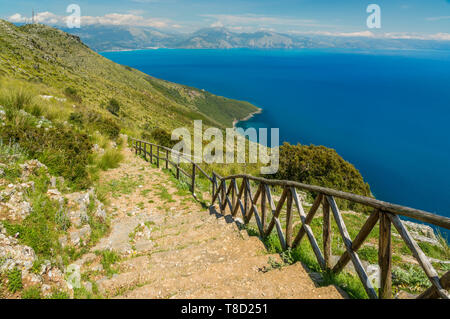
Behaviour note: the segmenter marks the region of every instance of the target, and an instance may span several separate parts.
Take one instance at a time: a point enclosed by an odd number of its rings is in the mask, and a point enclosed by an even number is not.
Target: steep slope
[[[112,62],[92,51],[77,37],[56,29],[42,25],[27,25],[18,27],[0,19],[0,76],[24,80],[39,87],[38,91],[44,93],[47,88],[55,89],[62,93],[69,87],[77,95],[74,101],[79,106],[105,113],[105,107],[112,98],[118,101],[120,106],[119,119],[122,126],[133,133],[137,133],[151,127],[159,127],[167,129],[190,125],[193,119],[203,119],[207,125],[223,127],[231,126],[234,119],[244,117],[258,108],[248,103],[222,98],[200,90],[156,79],[136,70]]]

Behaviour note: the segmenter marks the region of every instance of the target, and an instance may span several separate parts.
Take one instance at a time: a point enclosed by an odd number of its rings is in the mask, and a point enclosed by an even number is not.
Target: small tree
[[[107,106],[107,110],[114,115],[118,116],[120,109],[120,105],[119,103],[116,99],[112,98],[109,102]]]

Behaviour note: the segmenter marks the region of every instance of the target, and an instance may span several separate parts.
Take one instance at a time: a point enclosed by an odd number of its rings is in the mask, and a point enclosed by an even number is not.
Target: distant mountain
[[[296,35],[265,31],[260,31],[252,33],[237,33],[221,27],[211,28],[205,28],[189,34],[179,33],[170,33],[153,28],[139,27],[92,25],[88,25],[78,29],[63,29],[63,31],[79,36],[87,45],[96,51],[108,51],[133,49],[162,48],[216,49],[243,48],[274,49],[311,48],[338,48],[361,49],[427,49],[450,50],[450,41],[436,41],[412,39],[389,39],[362,37],[325,36],[321,35]]]

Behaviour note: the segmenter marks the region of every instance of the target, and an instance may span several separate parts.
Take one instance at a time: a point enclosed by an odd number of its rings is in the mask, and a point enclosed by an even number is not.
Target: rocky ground
[[[59,203],[62,218],[67,225],[64,235],[58,238],[62,248],[79,249],[90,241],[91,227],[88,223],[91,217],[90,213],[100,221],[106,221],[106,211],[103,204],[97,199],[93,189],[83,192],[63,194],[58,190],[58,186],[64,183],[63,179],[50,176],[45,165],[36,160],[32,160],[20,165],[21,175],[17,183],[7,183],[5,179],[0,178],[0,274],[6,274],[1,283],[4,288],[10,285],[10,279],[8,274],[15,270],[20,271],[22,278],[21,291],[33,287],[39,287],[42,297],[48,296],[55,291],[63,291],[73,296],[73,287],[67,279],[66,272],[68,267],[64,267],[60,256],[54,260],[40,260],[33,249],[28,246],[20,244],[17,238],[21,235],[19,232],[13,235],[7,233],[2,221],[12,224],[21,224],[32,212],[31,195],[35,188],[35,182],[30,180],[34,176],[44,173],[49,180],[48,190],[45,195],[51,200]],[[6,289],[0,289],[7,299],[20,296],[17,292],[11,293]],[[2,164],[3,168],[7,169],[7,164]],[[4,169],[0,174],[4,174]]]
[[[114,270],[112,274],[105,274],[100,258],[94,254],[90,254],[88,258],[80,262],[83,271],[95,284],[102,295],[114,298],[342,298],[342,294],[334,286],[318,288],[300,263],[278,269],[271,269],[270,264],[281,263],[279,255],[268,255],[263,244],[255,237],[249,237],[245,231],[240,231],[232,219],[221,216],[212,208],[207,210],[193,200],[191,195],[176,188],[173,182],[168,182],[167,175],[157,169],[151,168],[129,151],[125,151],[125,161],[119,168],[104,173],[102,184],[113,183],[126,175],[129,184],[135,187],[124,194],[114,193],[109,196],[112,218],[111,233],[97,244],[91,251],[113,250],[120,255],[120,260],[112,266]]]

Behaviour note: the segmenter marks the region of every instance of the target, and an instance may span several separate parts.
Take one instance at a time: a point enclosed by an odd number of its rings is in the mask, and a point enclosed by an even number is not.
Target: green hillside
[[[74,109],[94,111],[118,121],[125,132],[138,135],[144,130],[158,127],[169,130],[176,127],[192,125],[192,119],[203,119],[206,125],[225,127],[231,126],[234,119],[242,118],[255,111],[256,107],[246,102],[237,101],[216,96],[207,92],[157,79],[131,68],[114,63],[91,50],[77,37],[44,25],[27,25],[19,27],[0,19],[0,77],[19,79],[24,83],[14,83],[15,87],[25,85],[37,95],[49,95],[62,98],[69,97],[67,103],[60,103],[61,113],[70,113]],[[121,108],[115,117],[107,111],[108,105],[113,97]]]

